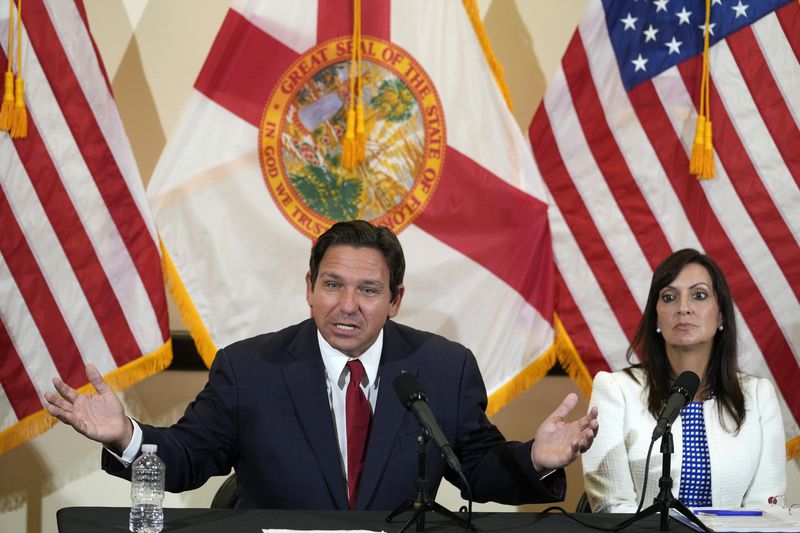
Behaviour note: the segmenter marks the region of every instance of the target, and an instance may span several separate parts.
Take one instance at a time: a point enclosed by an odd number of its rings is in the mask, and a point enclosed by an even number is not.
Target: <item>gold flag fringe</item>
[[[592,379],[574,347],[557,314],[554,314],[554,342],[547,350],[527,367],[490,396],[486,414],[491,416],[512,400],[543,378],[554,365],[558,361],[567,374],[576,384],[588,401],[591,390]]]
[[[479,41],[496,83],[501,91],[509,109],[513,111],[513,104],[510,91],[504,77],[504,70],[502,65],[493,53],[490,41],[484,25],[481,19],[477,0],[462,0],[463,5]]]
[[[795,460],[800,454],[800,436],[798,436],[786,442],[786,451],[787,461]],[[800,0],[797,1],[800,2]]]
[[[12,426],[0,432],[0,454],[4,453],[42,434],[56,424],[58,420],[50,415],[46,410],[43,409],[21,420]]]
[[[555,337],[554,344],[556,348],[557,357],[560,364],[570,378],[574,380],[588,403],[592,389],[592,377],[583,362],[561,321],[557,314],[554,314],[554,321]]]
[[[202,359],[207,367],[210,367],[218,350],[194,305],[170,256],[162,240],[158,238],[162,254],[162,261],[165,283],[174,301]]]
[[[545,352],[509,381],[489,396],[486,412],[488,416],[495,414],[504,406],[543,378],[553,366],[556,360],[556,352],[553,344]]]
[[[105,375],[104,378],[113,390],[118,391],[129,387],[145,378],[161,371],[168,367],[172,360],[172,340],[168,340],[154,351],[124,365]],[[0,454],[5,452],[43,433],[59,421],[43,409],[21,420],[14,425],[0,432]],[[93,386],[89,383],[77,389],[81,393],[92,394],[96,392]]]
[[[171,364],[173,356],[172,349],[172,342],[170,338],[163,345],[153,352],[128,363],[105,375],[104,378],[111,388],[115,391],[126,389],[138,382],[167,368]],[[94,388],[89,384],[79,388],[79,392],[88,393],[93,393]]]

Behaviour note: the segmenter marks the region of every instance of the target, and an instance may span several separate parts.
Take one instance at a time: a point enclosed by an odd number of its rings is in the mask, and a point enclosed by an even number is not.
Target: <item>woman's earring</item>
[[[718,327],[718,331],[723,331],[724,327],[721,323]]]
[[[658,327],[656,328],[656,332],[660,334],[661,333],[661,329],[662,328]]]

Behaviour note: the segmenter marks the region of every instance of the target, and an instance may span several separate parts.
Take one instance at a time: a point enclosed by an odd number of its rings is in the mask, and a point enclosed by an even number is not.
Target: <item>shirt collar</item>
[[[326,372],[331,383],[336,383],[340,389],[344,389],[345,379],[345,367],[348,361],[353,358],[332,347],[324,338],[318,330],[317,335],[319,346]],[[358,358],[363,364],[367,378],[369,387],[374,388],[377,386],[377,377],[383,343],[383,330],[381,330],[374,343],[362,354]]]

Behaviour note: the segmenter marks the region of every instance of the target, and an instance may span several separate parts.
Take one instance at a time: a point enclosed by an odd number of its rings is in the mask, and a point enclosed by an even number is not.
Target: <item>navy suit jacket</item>
[[[144,443],[157,443],[159,455],[166,464],[166,490],[176,492],[200,487],[210,476],[227,474],[235,467],[239,488],[239,508],[348,509],[347,486],[327,394],[325,370],[319,348],[315,323],[310,319],[280,331],[243,340],[219,351],[211,368],[208,382],[177,423],[168,429],[142,425]],[[386,321],[379,374],[379,388],[357,500],[356,509],[391,510],[405,500],[414,498],[418,458],[416,440],[420,429],[415,418],[398,400],[391,385],[401,371],[413,372],[428,397],[428,403],[460,461],[475,501],[494,501],[513,504],[563,500],[566,484],[562,469],[541,481],[533,470],[530,458],[531,443],[508,442],[485,415],[486,391],[475,358],[468,349],[443,337]],[[443,475],[459,487],[458,477],[451,473],[432,444],[428,454],[429,494],[434,497]],[[104,450],[103,469],[115,475],[130,478],[130,471]]]

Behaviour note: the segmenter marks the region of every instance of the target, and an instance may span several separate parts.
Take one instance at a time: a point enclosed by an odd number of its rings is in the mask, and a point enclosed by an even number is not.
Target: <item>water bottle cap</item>
[[[142,447],[142,452],[145,453],[155,453],[157,450],[157,445],[155,444],[143,444]]]

